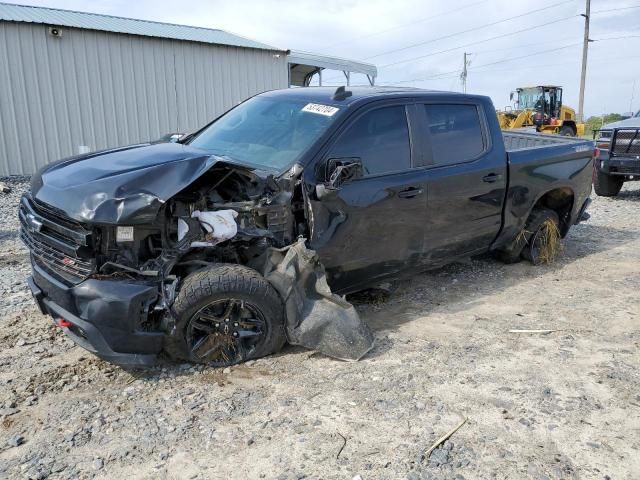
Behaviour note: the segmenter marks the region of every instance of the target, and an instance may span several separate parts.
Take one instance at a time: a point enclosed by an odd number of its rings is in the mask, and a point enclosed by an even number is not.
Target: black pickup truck
[[[579,222],[590,200],[594,142],[534,134],[501,132],[488,97],[408,88],[295,88],[264,93],[247,100],[198,131],[173,143],[141,144],[69,158],[47,166],[32,178],[31,192],[23,196],[19,211],[22,238],[31,252],[32,276],[28,281],[38,305],[77,343],[113,363],[136,365],[152,364],[162,351],[174,358],[223,366],[270,354],[288,342],[316,348],[339,358],[358,358],[370,348],[373,337],[341,295],[370,287],[390,277],[409,274],[446,264],[456,259],[490,251],[511,262],[523,257],[538,263],[541,244],[551,223],[564,238],[571,226]]]

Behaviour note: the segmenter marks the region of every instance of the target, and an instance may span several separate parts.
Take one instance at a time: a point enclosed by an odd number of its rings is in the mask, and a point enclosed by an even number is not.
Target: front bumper
[[[624,157],[616,156],[612,157],[608,155],[603,151],[601,151],[601,156],[596,162],[599,171],[607,175],[629,177],[629,176],[640,177],[640,159],[633,157]]]
[[[125,366],[146,366],[154,364],[162,348],[163,332],[149,330],[149,313],[158,296],[157,286],[139,282],[89,279],[75,286],[67,286],[53,277],[38,265],[32,263],[32,276],[27,280],[35,300],[42,312],[52,316],[55,323],[61,327],[67,336],[80,346],[109,362]]]

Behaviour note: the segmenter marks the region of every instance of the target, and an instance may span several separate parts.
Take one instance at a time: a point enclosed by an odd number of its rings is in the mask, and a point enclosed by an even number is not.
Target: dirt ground
[[[1,478],[338,479],[639,479],[640,472],[640,185],[629,183],[617,199],[594,198],[589,221],[571,229],[562,258],[551,266],[504,265],[486,256],[398,282],[389,298],[359,297],[356,306],[376,332],[376,348],[361,361],[349,364],[291,346],[277,355],[224,371],[183,365],[166,365],[144,372],[126,371],[99,360],[68,341],[49,319],[37,313],[23,282],[29,270],[26,251],[18,241],[14,211],[23,185],[15,184],[12,194],[4,197],[0,232],[0,309],[0,472]],[[424,451],[466,417],[467,421],[445,444],[426,457]],[[511,329],[553,329],[551,333],[510,333]]]

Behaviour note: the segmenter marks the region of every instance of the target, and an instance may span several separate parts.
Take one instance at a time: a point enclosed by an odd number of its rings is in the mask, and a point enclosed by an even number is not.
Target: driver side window
[[[331,149],[328,158],[351,158],[356,157],[361,159],[364,175],[375,175],[411,169],[411,153],[409,133],[406,111],[404,106],[390,106],[380,108],[367,112],[359,118],[345,130]]]

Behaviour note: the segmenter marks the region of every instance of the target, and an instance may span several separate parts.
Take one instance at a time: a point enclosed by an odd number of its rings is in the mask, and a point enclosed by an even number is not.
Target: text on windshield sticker
[[[307,112],[314,113],[326,116],[333,116],[339,109],[335,107],[320,104],[308,103],[301,111]]]

